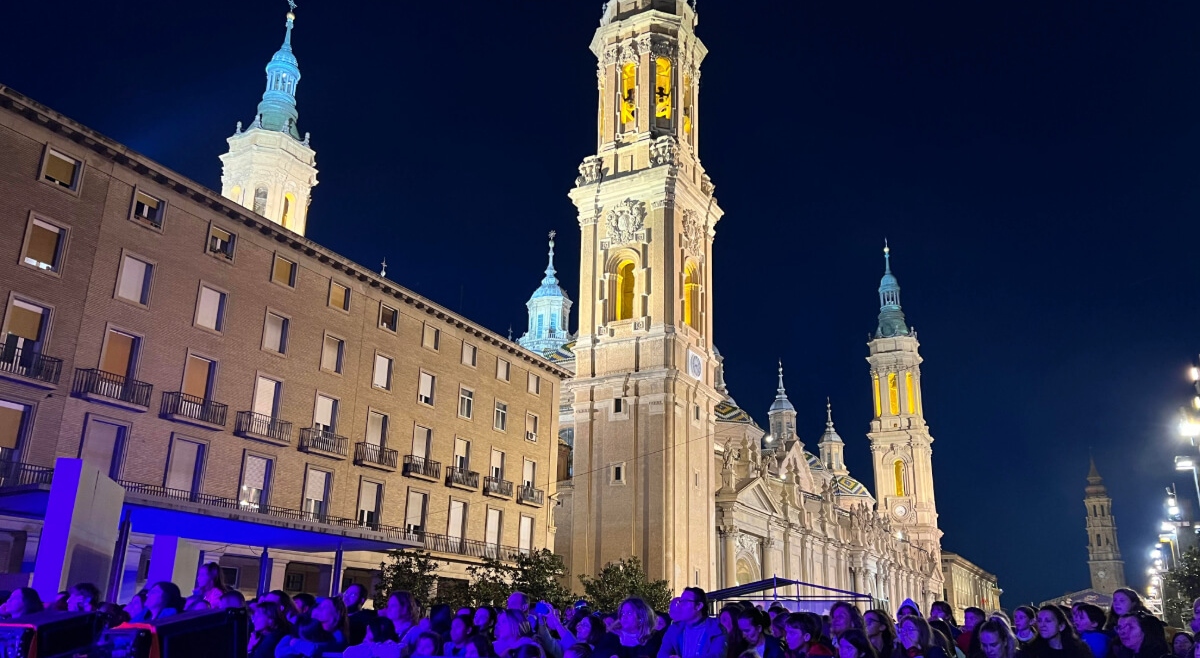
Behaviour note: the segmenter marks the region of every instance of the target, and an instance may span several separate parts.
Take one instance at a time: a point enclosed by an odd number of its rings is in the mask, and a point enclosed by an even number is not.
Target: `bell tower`
[[[1088,534],[1088,561],[1091,577],[1092,589],[1102,593],[1111,595],[1116,589],[1126,586],[1124,567],[1119,548],[1115,519],[1112,514],[1112,501],[1092,458],[1087,478],[1088,484],[1085,490],[1086,526]]]
[[[890,515],[893,526],[915,544],[940,554],[941,532],[938,528],[931,458],[933,441],[923,415],[919,345],[916,334],[907,324],[900,303],[900,287],[890,268],[890,248],[884,245],[885,271],[879,290],[881,305],[876,332],[868,344],[874,415],[868,435],[874,464],[877,503],[880,512]]]
[[[694,585],[712,589],[715,574],[714,409],[723,397],[717,390],[717,362],[712,340],[712,240],[722,214],[697,154],[699,67],[707,52],[695,34],[697,19],[692,0],[609,0],[590,47],[597,59],[596,153],[585,158],[570,197],[577,207],[581,236],[579,316],[575,375],[563,392],[573,402],[575,483],[570,570],[578,574],[596,574],[608,561],[638,555],[651,578],[669,580],[673,589]]]

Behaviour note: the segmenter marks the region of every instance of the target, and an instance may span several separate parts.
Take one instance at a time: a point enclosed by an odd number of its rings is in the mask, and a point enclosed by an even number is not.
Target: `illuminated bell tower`
[[[1110,595],[1117,589],[1126,586],[1124,567],[1119,548],[1115,519],[1112,514],[1112,503],[1093,459],[1090,464],[1090,468],[1087,478],[1088,484],[1085,490],[1086,526],[1088,535],[1088,561],[1091,577],[1092,589],[1104,594]]]
[[[923,416],[919,346],[916,334],[907,324],[900,304],[900,287],[890,268],[890,249],[885,246],[885,271],[879,290],[881,307],[875,336],[868,344],[874,415],[868,435],[871,444],[876,484],[876,497],[880,512],[890,515],[893,526],[915,544],[939,554],[942,532],[938,529],[931,459],[933,441]]]
[[[267,84],[255,118],[248,129],[244,130],[240,121],[234,134],[228,138],[229,151],[222,155],[222,195],[275,223],[302,235],[305,231],[311,190],[316,184],[315,151],[310,147],[308,133],[301,139],[297,123],[296,90],[300,76],[297,60],[292,50],[291,39],[295,15],[290,11],[287,15],[285,41],[266,66]]]
[[[690,0],[609,0],[590,47],[598,59],[598,101],[595,154],[585,158],[570,197],[577,207],[581,234],[579,314],[575,378],[565,385],[565,395],[573,402],[575,486],[569,569],[576,574],[596,574],[610,560],[639,556],[652,579],[668,579],[675,590],[692,584],[711,589],[715,578],[715,407],[723,398],[716,388],[717,362],[712,344],[712,244],[715,226],[722,214],[697,155],[699,124],[697,101],[700,65],[707,51],[695,35],[696,15]]]

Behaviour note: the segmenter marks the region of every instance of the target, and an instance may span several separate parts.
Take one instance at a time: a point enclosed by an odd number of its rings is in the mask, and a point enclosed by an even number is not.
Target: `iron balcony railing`
[[[242,435],[255,435],[265,437],[281,443],[291,443],[292,423],[280,420],[271,416],[250,411],[239,411],[236,416],[235,425],[235,433]]]
[[[72,392],[76,396],[91,395],[148,408],[153,387],[151,384],[139,381],[97,369],[76,369]]]
[[[507,562],[514,562],[518,556],[527,552],[515,547],[425,532],[418,529],[410,528],[405,533],[409,540],[422,543],[425,549],[434,552],[453,554],[477,558],[492,558]]]
[[[61,359],[49,357],[28,348],[11,347],[7,345],[0,347],[0,372],[7,373],[52,384],[58,384],[60,378],[62,363]]]
[[[472,488],[478,488],[479,484],[479,473],[468,470],[464,468],[454,467],[448,467],[446,470],[446,484]]]
[[[343,456],[347,456],[347,449],[348,439],[331,431],[314,427],[301,429],[300,433],[299,450],[307,452],[318,451]]]
[[[544,504],[544,491],[530,486],[522,485],[517,488],[519,501],[540,505]]]
[[[513,493],[513,482],[490,476],[485,476],[483,493],[498,496],[511,497]]]
[[[355,464],[372,464],[394,469],[397,467],[398,459],[398,451],[367,442],[357,442],[355,450]]]
[[[0,489],[33,485],[51,485],[53,477],[53,469],[51,468],[10,461],[0,461]]]
[[[197,503],[212,507],[244,512],[251,512],[278,519],[314,523],[322,523],[347,528],[364,527],[357,519],[332,516],[320,511],[306,511],[276,506],[253,501],[247,501],[161,486],[122,480],[118,482],[130,493],[172,501]],[[391,528],[387,530],[393,537],[401,538],[402,532],[397,528]],[[384,533],[385,525],[370,528]]]
[[[406,455],[404,459],[403,472],[404,475],[416,475],[432,479],[436,479],[440,478],[441,468],[440,462],[434,461],[427,458],[411,455]]]
[[[160,414],[164,416],[178,416],[210,424],[224,426],[226,421],[228,407],[224,404],[218,403],[212,400],[195,396],[180,392],[163,392],[162,397]]]

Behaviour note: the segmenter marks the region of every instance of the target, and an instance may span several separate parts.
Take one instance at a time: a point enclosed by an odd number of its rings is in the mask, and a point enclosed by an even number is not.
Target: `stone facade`
[[[987,612],[1001,609],[1000,596],[1003,591],[999,589],[996,576],[986,571],[959,555],[949,552],[943,552],[941,556],[941,565],[944,581],[944,590],[942,599],[950,605],[957,620],[963,620],[965,609],[969,607],[978,607]]]

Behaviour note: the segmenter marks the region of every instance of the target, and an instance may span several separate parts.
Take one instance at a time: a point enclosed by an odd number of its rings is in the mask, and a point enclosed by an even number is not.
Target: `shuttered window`
[[[413,440],[412,455],[419,458],[423,459],[427,457],[430,447],[432,435],[432,429],[418,425],[415,427]]]
[[[148,300],[152,270],[151,264],[132,256],[127,255],[123,257],[118,285],[117,294],[119,298],[141,305],[146,305]]]
[[[290,287],[295,287],[296,263],[280,256],[276,255],[274,259],[272,274],[272,281]]]
[[[341,373],[343,368],[344,342],[340,339],[326,335],[324,339],[323,346],[321,364],[322,369],[333,372]]]
[[[304,503],[304,512],[318,516],[323,516],[327,508],[328,473],[314,469],[309,469],[305,486]]]
[[[258,507],[266,503],[266,493],[271,464],[271,460],[253,455],[247,455],[244,467],[243,481],[239,497],[241,505],[247,507]]]
[[[375,357],[373,377],[373,386],[385,390],[390,390],[391,384],[393,359],[382,355],[376,354]]]
[[[196,325],[216,331],[223,331],[226,295],[221,292],[207,286],[201,286],[197,304],[196,319]]]
[[[466,503],[462,501],[452,499],[450,502],[447,535],[453,539],[461,539],[464,535],[464,531],[466,519]]]
[[[527,389],[530,394],[540,395],[540,377],[533,373],[528,373]]]
[[[377,483],[368,481],[362,481],[360,488],[358,516],[359,523],[365,525],[376,525],[379,521],[379,506],[381,485]]]
[[[478,352],[477,347],[468,343],[464,342],[462,350],[462,364],[474,367],[477,365],[477,356]]]
[[[469,466],[470,446],[470,442],[461,438],[456,438],[454,446],[453,465],[458,469],[467,470]]]
[[[430,325],[426,324],[423,330],[423,336],[422,343],[424,347],[435,350],[438,350],[440,346],[440,329],[434,327]]]
[[[335,308],[348,311],[350,303],[350,292],[347,287],[335,282],[331,282],[329,297],[329,305]]]
[[[398,317],[398,312],[397,310],[386,305],[381,305],[380,316],[380,325],[381,327],[393,332],[397,331]]]
[[[61,248],[63,243],[64,233],[63,229],[52,224],[34,218],[30,224],[29,232],[23,260],[25,264],[47,271],[58,272],[60,268]]]
[[[122,377],[131,376],[139,340],[134,336],[110,329],[107,334],[104,356],[100,365],[101,370]]]
[[[490,473],[491,477],[499,480],[503,480],[505,455],[502,451],[493,449],[491,454]]]
[[[14,299],[8,313],[8,319],[7,330],[9,334],[18,336],[26,341],[37,343],[43,339],[44,321],[49,311],[45,308],[19,300]]]
[[[205,399],[209,397],[214,362],[199,356],[189,354],[185,367],[182,388],[184,394],[198,398]]]
[[[419,378],[418,402],[433,406],[434,402],[435,382],[435,377],[429,373],[421,372]]]
[[[497,370],[496,375],[497,379],[508,382],[510,378],[510,363],[502,359],[497,359]]]
[[[368,422],[366,436],[366,442],[372,445],[379,446],[384,445],[386,436],[388,417],[384,414],[373,411],[368,413]]]
[[[90,418],[86,426],[81,454],[81,458],[84,463],[98,469],[107,476],[116,477],[115,458],[119,452],[126,430],[125,426]]]
[[[252,412],[276,419],[278,413],[280,383],[272,379],[261,376],[257,378]]]
[[[500,544],[501,530],[501,510],[492,508],[488,508],[487,512],[485,532],[485,540],[487,544],[494,546]]]
[[[289,320],[275,313],[267,312],[264,330],[264,349],[277,353],[282,354],[286,353],[288,329],[289,329]]]
[[[425,522],[427,499],[427,495],[422,492],[414,491],[410,490],[408,496],[405,520],[406,528],[409,532],[423,532],[425,529]]]
[[[318,395],[314,415],[314,426],[318,428],[330,431],[334,430],[336,420],[337,402],[335,399],[322,395]]]
[[[520,519],[518,549],[527,553],[532,549],[533,541],[533,524],[534,518],[522,515]]]
[[[523,465],[523,484],[527,487],[535,487],[536,463],[525,458]]]
[[[180,439],[174,439],[165,484],[167,488],[181,491],[194,492],[197,481],[198,467],[201,462],[203,446],[196,442]]]
[[[78,180],[77,180],[80,164],[77,160],[52,149],[48,149],[45,162],[44,173],[45,180],[67,189],[76,189]]]
[[[156,227],[161,227],[163,220],[163,201],[138,190],[135,195],[133,211],[133,219],[140,220],[149,223]]]
[[[26,405],[5,400],[0,400],[0,448],[14,450],[19,446],[21,437],[25,428],[30,407]]]

